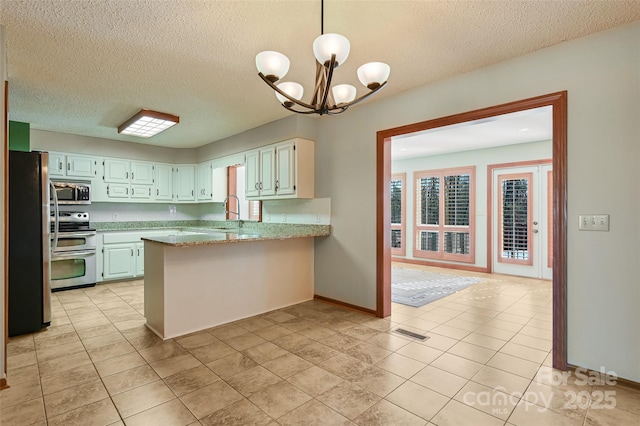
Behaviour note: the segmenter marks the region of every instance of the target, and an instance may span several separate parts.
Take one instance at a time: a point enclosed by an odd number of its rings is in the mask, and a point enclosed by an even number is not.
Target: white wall
[[[136,143],[54,132],[34,129],[33,126],[30,131],[30,150],[59,151],[90,155],[97,155],[101,156],[168,163],[185,164],[196,163],[196,149],[176,149]]]
[[[316,293],[325,296],[371,309],[375,308],[376,186],[376,131],[568,89],[568,363],[597,370],[603,366],[630,380],[640,381],[640,253],[637,247],[640,236],[640,193],[637,186],[640,181],[640,22],[625,26],[562,44],[398,95],[356,107],[342,115],[320,120],[316,145],[316,196],[332,198],[332,237],[316,240]],[[611,214],[611,232],[578,232],[577,216],[582,213]],[[393,84],[393,71],[389,84]]]
[[[406,235],[404,239],[406,254],[405,258],[415,258],[412,253],[415,239],[413,235],[414,219],[414,207],[415,185],[413,179],[413,172],[419,171],[471,166],[476,166],[475,177],[475,263],[465,263],[465,265],[484,268],[487,266],[487,165],[532,160],[548,159],[552,158],[552,141],[545,141],[499,147],[433,156],[392,161],[392,173],[406,173],[405,191],[406,201],[405,211],[406,215]],[[451,263],[441,260],[436,260],[441,263]]]

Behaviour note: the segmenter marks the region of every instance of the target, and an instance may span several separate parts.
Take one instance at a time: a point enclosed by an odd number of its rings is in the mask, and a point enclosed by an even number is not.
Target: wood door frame
[[[567,90],[549,94],[416,123],[377,132],[376,152],[376,314],[379,318],[391,315],[391,261],[390,238],[390,189],[391,165],[391,137],[469,121],[546,106],[552,106],[553,130],[553,225],[553,368],[567,370],[567,175]]]
[[[531,166],[553,165],[552,159],[543,159],[539,160],[533,160],[517,162],[512,162],[487,165],[487,272],[492,273],[494,268],[493,267],[493,200],[494,196],[493,177],[493,173],[495,169],[513,168]],[[551,247],[553,247],[553,241],[551,241]]]

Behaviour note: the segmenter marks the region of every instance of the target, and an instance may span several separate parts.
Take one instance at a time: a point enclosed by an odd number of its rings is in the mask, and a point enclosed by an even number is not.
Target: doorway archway
[[[567,278],[567,142],[567,91],[550,94],[462,113],[381,131],[377,132],[376,161],[376,184],[377,188],[376,205],[376,315],[384,318],[391,314],[391,260],[390,203],[391,197],[389,184],[391,179],[391,137],[466,122],[546,106],[552,106],[553,112],[553,211],[553,363],[553,368],[567,370],[567,320],[566,316],[567,304],[566,294]]]

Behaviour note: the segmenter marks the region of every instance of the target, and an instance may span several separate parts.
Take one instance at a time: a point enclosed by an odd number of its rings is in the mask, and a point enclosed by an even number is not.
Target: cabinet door
[[[136,262],[135,275],[139,277],[144,275],[144,242],[140,242],[135,244],[136,256]]]
[[[67,168],[66,175],[73,177],[87,177],[91,178],[94,177],[95,163],[95,158],[86,156],[66,155]]]
[[[129,199],[129,184],[107,184],[106,188],[107,190],[107,199]]]
[[[141,162],[134,162],[132,161],[130,165],[131,169],[131,183],[139,185],[152,185],[154,180],[153,167],[153,163]]]
[[[211,162],[206,162],[208,163],[199,164],[197,170],[197,197],[198,201],[210,201],[212,198],[212,166]]]
[[[58,176],[64,176],[66,171],[65,155],[60,153],[56,153],[50,152],[49,155],[49,173],[51,177]]]
[[[175,184],[176,188],[177,201],[185,202],[186,201],[195,201],[195,167],[191,165],[181,165],[176,168],[176,172],[175,176],[176,180]]]
[[[274,147],[270,147],[266,148],[260,149],[260,197],[276,195],[275,176],[276,178],[276,164],[275,151]]]
[[[291,142],[279,145],[276,146],[276,151],[277,169],[275,186],[277,195],[288,195],[295,194],[295,187],[296,183],[295,176],[295,144]]]
[[[105,159],[104,162],[104,181],[107,183],[115,183],[128,184],[130,180],[129,176],[130,170],[130,162],[125,160]]]
[[[152,186],[148,185],[135,185],[131,184],[131,194],[130,198],[140,200],[152,200]]]
[[[260,157],[259,149],[245,153],[245,197],[258,197],[260,194],[259,188],[260,180],[259,169],[260,165],[259,161]]]
[[[211,200],[215,202],[223,202],[227,195],[227,176],[227,167],[220,167],[212,170],[212,195]]]
[[[134,244],[109,244],[103,246],[104,253],[103,256],[103,273],[104,279],[113,279],[133,277],[135,270]]]
[[[171,165],[161,164],[155,164],[155,200],[160,201],[173,201],[173,168]]]

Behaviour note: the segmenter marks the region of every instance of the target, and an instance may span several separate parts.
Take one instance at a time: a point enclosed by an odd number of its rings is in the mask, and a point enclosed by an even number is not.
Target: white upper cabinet
[[[167,164],[157,164],[154,166],[155,170],[155,201],[173,201],[174,192],[173,191],[173,165]]]
[[[246,189],[245,196],[250,199],[310,198],[314,198],[314,141],[302,139],[294,139],[251,151],[245,155],[245,169]]]
[[[282,196],[295,194],[296,190],[295,175],[295,142],[289,142],[287,143],[280,144],[275,147],[276,162],[278,166],[276,172],[275,188],[278,195]]]
[[[66,177],[86,179],[93,179],[96,175],[96,167],[97,159],[92,156],[59,153],[55,152],[49,152],[49,172],[51,177]]]
[[[154,164],[149,162],[131,161],[130,167],[131,171],[131,184],[140,185],[153,185],[154,181]]]
[[[65,176],[66,170],[66,162],[64,154],[60,153],[49,152],[49,173],[51,177]]]
[[[228,191],[227,184],[228,176],[227,167],[212,168],[212,194],[211,201],[216,202],[223,202],[228,195]]]
[[[175,167],[174,180],[174,185],[176,197],[174,201],[183,202],[195,201],[195,165],[179,165]]]
[[[227,167],[222,167],[214,168],[212,160],[207,162],[198,164],[197,169],[197,177],[196,194],[198,202],[223,202],[227,195]]]
[[[197,191],[197,201],[211,201],[213,196],[212,191],[212,176],[213,172],[212,163],[211,161],[203,163],[197,165],[197,183],[196,187]]]
[[[260,161],[260,183],[259,188],[261,197],[276,195],[276,164],[275,147],[268,147],[259,149]]]
[[[66,175],[69,177],[92,178],[95,176],[95,169],[96,161],[94,157],[86,156],[70,155],[66,155],[67,168]]]
[[[104,159],[104,182],[109,183],[114,183],[129,184],[130,180],[130,162],[126,160],[112,159]]]
[[[259,150],[255,150],[245,153],[245,197],[259,197],[260,193],[260,154]]]

